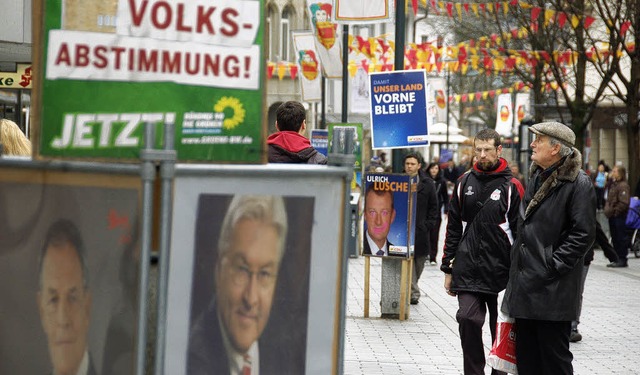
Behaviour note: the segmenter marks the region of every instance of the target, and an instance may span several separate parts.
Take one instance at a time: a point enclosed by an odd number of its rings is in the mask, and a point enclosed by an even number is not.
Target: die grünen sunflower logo
[[[225,118],[223,122],[223,128],[229,130],[234,128],[244,121],[245,116],[246,112],[241,102],[237,98],[224,96],[217,101],[214,106],[214,111],[220,113],[225,113]],[[229,112],[233,112],[233,116],[229,116]]]

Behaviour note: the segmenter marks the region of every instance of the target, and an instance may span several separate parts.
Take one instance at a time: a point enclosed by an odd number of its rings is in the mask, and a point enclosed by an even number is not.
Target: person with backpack
[[[474,142],[474,152],[478,159],[470,171],[461,176],[456,183],[449,207],[449,213],[441,269],[445,274],[444,286],[448,294],[458,298],[459,309],[456,315],[458,323],[464,359],[464,375],[474,374],[483,375],[486,361],[482,335],[482,330],[487,310],[489,311],[489,321],[492,340],[495,340],[498,311],[498,293],[506,288],[510,263],[510,250],[516,236],[519,207],[524,190],[520,182],[513,176],[506,160],[501,157],[502,149],[500,136],[494,129],[483,129],[477,133]],[[503,374],[493,369],[492,374]]]

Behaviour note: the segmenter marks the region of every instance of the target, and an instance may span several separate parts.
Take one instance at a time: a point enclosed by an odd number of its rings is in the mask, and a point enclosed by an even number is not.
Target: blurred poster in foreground
[[[116,172],[90,173],[0,166],[0,244],[0,299],[2,303],[0,325],[0,374],[39,374],[78,373],[82,363],[86,365],[90,374],[135,374],[135,353],[138,299],[139,261],[140,175],[121,175]]]

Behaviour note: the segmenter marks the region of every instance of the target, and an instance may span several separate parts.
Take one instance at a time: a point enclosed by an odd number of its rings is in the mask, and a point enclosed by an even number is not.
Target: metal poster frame
[[[204,198],[215,201],[228,201],[235,195],[265,195],[283,197],[289,217],[289,233],[308,236],[309,250],[299,242],[292,242],[289,235],[286,242],[290,247],[286,249],[280,265],[283,270],[288,256],[296,255],[292,251],[301,253],[308,252],[308,265],[302,264],[295,267],[308,268],[308,290],[306,296],[308,305],[303,307],[307,314],[305,327],[277,326],[283,322],[273,317],[278,301],[278,290],[286,290],[279,295],[288,297],[289,289],[276,289],[271,315],[260,341],[272,331],[289,337],[292,330],[305,330],[304,374],[338,374],[342,372],[342,357],[343,353],[347,254],[345,236],[346,231],[349,190],[352,169],[347,167],[302,166],[298,165],[234,166],[177,164],[175,171],[173,211],[174,215],[171,237],[171,254],[168,287],[164,374],[185,374],[187,370],[188,351],[194,317],[191,310],[196,302],[202,304],[201,299],[192,299],[192,291],[199,287],[197,264],[198,243],[206,243],[215,248],[221,219],[226,212],[224,208],[210,212],[206,226],[211,224],[213,240],[198,240],[196,231],[200,218],[198,213],[199,201]],[[306,209],[306,215],[293,216],[290,210],[301,203]],[[293,346],[287,355],[300,355]],[[282,286],[282,273],[278,273],[278,287]],[[205,280],[213,280],[213,268]],[[311,223],[311,227],[303,228],[307,223]],[[288,271],[299,274],[298,270]]]
[[[52,365],[47,341],[55,338],[46,329],[45,291],[40,287],[40,259],[47,232],[60,223],[71,233],[77,230],[86,260],[85,291],[88,322],[85,334],[90,366],[99,374],[134,373],[137,345],[146,346],[146,340],[139,340],[137,332],[139,318],[146,315],[146,309],[139,310],[139,278],[144,277],[140,274],[141,244],[140,223],[143,219],[142,208],[142,189],[139,166],[131,165],[66,162],[44,162],[21,159],[0,158],[0,204],[6,225],[0,229],[0,255],[4,278],[8,277],[0,293],[5,304],[12,307],[3,312],[3,336],[11,342],[3,344],[5,359],[0,353],[1,373],[50,373]]]

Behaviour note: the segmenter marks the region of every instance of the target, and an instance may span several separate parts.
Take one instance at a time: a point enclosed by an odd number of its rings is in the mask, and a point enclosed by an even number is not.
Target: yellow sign
[[[0,72],[0,89],[6,88],[27,89],[32,89],[32,64],[17,64],[17,72]]]

